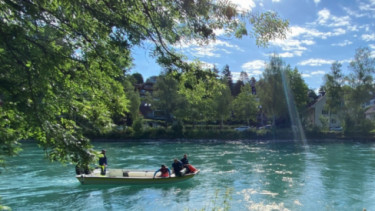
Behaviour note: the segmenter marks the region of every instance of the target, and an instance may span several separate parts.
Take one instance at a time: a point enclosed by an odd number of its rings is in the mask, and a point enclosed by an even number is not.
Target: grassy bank
[[[229,140],[293,140],[293,132],[289,129],[264,129],[260,130],[252,129],[244,131],[238,131],[229,128],[223,129],[208,129],[203,127],[199,128],[192,128],[180,130],[175,130],[172,128],[168,128],[168,129],[160,127],[161,128],[149,128],[137,131],[135,131],[130,128],[120,131],[114,131],[104,134],[89,134],[88,136],[93,139],[116,139],[120,140],[155,139],[206,139]],[[327,139],[352,140],[360,140],[375,141],[375,137],[374,134],[353,133],[345,134],[341,132],[333,131],[321,132],[323,131],[305,131],[306,138],[318,140]]]

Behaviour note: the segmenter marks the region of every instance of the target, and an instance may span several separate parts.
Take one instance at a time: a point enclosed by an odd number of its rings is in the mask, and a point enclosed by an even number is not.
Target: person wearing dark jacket
[[[106,150],[103,149],[101,152],[101,154],[99,156],[99,166],[101,169],[101,175],[105,175],[106,173],[107,161],[106,154]]]
[[[189,164],[189,162],[187,158],[187,154],[184,154],[183,158],[179,161],[181,161],[183,165],[185,165]]]
[[[186,173],[190,172],[189,171],[189,167],[188,169],[189,162],[187,158],[187,154],[184,154],[183,158],[180,160],[183,165],[184,168],[186,168]]]
[[[182,162],[177,159],[174,159],[174,162],[172,164],[173,172],[174,172],[176,176],[182,176],[181,171],[183,169],[183,165]]]

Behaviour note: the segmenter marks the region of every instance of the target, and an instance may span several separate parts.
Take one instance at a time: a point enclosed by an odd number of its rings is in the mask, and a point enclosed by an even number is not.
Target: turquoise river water
[[[310,143],[307,147],[292,141],[275,142],[233,141],[226,142],[208,141],[180,142],[94,142],[95,149],[106,149],[110,168],[117,168],[155,170],[164,163],[170,166],[174,157],[182,158],[183,153],[188,153],[190,163],[202,171],[190,180],[176,184],[146,186],[142,185],[111,186],[105,185],[81,185],[75,177],[74,166],[69,164],[64,166],[58,163],[52,163],[45,159],[43,151],[31,143],[23,144],[24,151],[18,156],[8,159],[6,168],[1,169],[0,191],[1,203],[15,210],[161,210],[217,210],[227,208],[231,210],[360,210],[375,210],[375,144],[371,143],[349,142],[345,143],[333,141],[321,143]]]

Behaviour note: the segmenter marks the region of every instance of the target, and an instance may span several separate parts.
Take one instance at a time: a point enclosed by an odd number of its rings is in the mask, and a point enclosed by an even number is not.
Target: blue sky
[[[285,40],[275,40],[270,42],[267,48],[256,47],[254,38],[246,37],[241,39],[225,36],[221,31],[215,31],[218,36],[216,41],[203,46],[198,45],[192,42],[184,42],[174,48],[186,55],[189,61],[198,59],[208,66],[216,65],[220,72],[227,63],[235,79],[238,78],[240,71],[246,71],[250,77],[254,76],[257,80],[261,77],[265,63],[274,52],[282,57],[285,63],[298,68],[309,88],[316,90],[323,84],[323,75],[329,73],[332,62],[337,60],[342,63],[343,71],[347,74],[349,63],[354,56],[356,49],[360,47],[369,47],[375,56],[375,0],[343,0],[339,1],[329,0],[230,0],[241,8],[248,9],[253,12],[276,11],[281,18],[289,20],[290,30]],[[154,75],[159,75],[162,70],[149,55],[153,47],[151,43],[145,43],[140,47],[136,47],[133,56],[135,65],[132,69],[131,73],[140,72],[145,79]]]

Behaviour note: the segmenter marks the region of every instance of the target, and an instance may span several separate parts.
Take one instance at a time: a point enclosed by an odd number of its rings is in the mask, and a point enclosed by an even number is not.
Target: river
[[[209,210],[223,208],[231,210],[360,210],[375,210],[375,143],[346,142],[333,141],[308,143],[307,147],[292,141],[273,142],[235,141],[222,142],[212,141],[176,142],[94,142],[95,149],[99,150],[103,148],[107,150],[109,168],[118,168],[152,170],[157,170],[162,163],[170,167],[174,157],[182,158],[183,154],[187,152],[190,163],[202,171],[190,180],[175,184],[147,186],[137,185],[114,186],[88,185],[81,185],[75,177],[74,166],[69,164],[52,163],[45,159],[43,151],[31,143],[23,143],[24,149],[19,156],[8,159],[6,168],[1,169],[0,191],[1,203],[15,210],[179,210]]]

